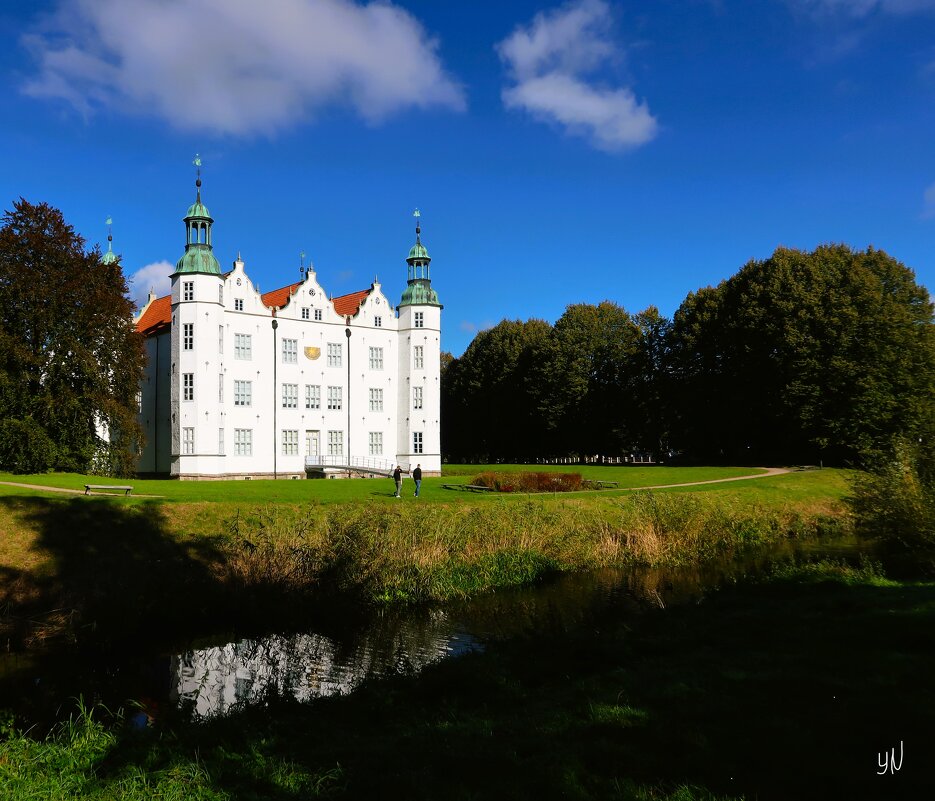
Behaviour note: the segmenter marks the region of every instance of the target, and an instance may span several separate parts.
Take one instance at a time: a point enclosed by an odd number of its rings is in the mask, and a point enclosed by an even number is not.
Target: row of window
[[[322,321],[322,309],[301,308],[301,316],[303,320],[307,320],[311,319],[313,313],[315,321]],[[190,281],[183,282],[182,295],[183,301],[194,301],[194,282]],[[244,311],[244,300],[239,298],[234,300],[234,305],[235,311]],[[422,312],[416,312],[415,317],[416,317],[415,326],[420,328],[424,326]],[[382,327],[382,316],[374,316],[374,327]],[[223,304],[223,287],[219,287],[218,298],[218,302]]]
[[[252,380],[234,380],[234,406],[252,406]],[[282,408],[291,409],[299,409],[299,384],[283,383],[282,387],[281,402]],[[321,408],[321,385],[305,385],[305,409],[313,410]],[[327,410],[341,410],[343,406],[343,386],[327,386]],[[369,388],[369,411],[380,412],[384,411],[384,390],[380,388]],[[183,373],[183,401],[194,401],[194,373]],[[423,409],[424,387],[412,387],[412,409],[417,410]],[[224,403],[223,378],[219,376],[219,402]]]
[[[252,360],[252,334],[234,333],[234,357],[238,360]],[[298,339],[285,338],[282,340],[281,355],[282,363],[290,363],[294,364],[298,362]],[[328,343],[326,347],[328,367],[341,367],[343,359],[343,345],[339,343]],[[371,370],[382,370],[384,366],[384,349],[380,347],[369,347],[369,366]],[[194,323],[183,323],[182,330],[182,350],[194,350]],[[413,346],[413,369],[424,369],[424,346]],[[218,352],[223,354],[224,326],[219,326]]]
[[[234,456],[252,456],[253,429],[234,429]],[[285,456],[297,456],[299,452],[299,431],[294,429],[283,429],[281,433],[281,453]],[[327,443],[329,456],[341,456],[344,452],[344,432],[339,430],[327,431],[328,438]],[[194,427],[182,427],[182,455],[194,455]],[[383,432],[369,432],[369,454],[373,456],[383,456]],[[423,432],[413,432],[413,454],[423,454]],[[218,452],[224,455],[224,428],[218,428]],[[306,455],[310,455],[313,447],[311,436],[312,432],[308,432],[306,447]],[[317,450],[317,432],[313,432],[316,437],[315,441]]]

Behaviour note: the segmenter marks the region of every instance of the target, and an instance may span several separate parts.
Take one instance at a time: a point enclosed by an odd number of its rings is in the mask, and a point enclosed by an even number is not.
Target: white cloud
[[[925,218],[935,218],[935,182],[924,191],[923,198],[923,209],[922,216]]]
[[[789,0],[793,5],[808,11],[821,14],[844,14],[854,17],[864,17],[874,12],[893,14],[911,14],[923,11],[935,10],[935,0]]]
[[[550,12],[537,14],[530,25],[518,28],[496,47],[516,84],[503,90],[502,97],[507,108],[525,110],[540,119],[559,123],[572,133],[586,137],[598,148],[611,151],[635,147],[651,140],[657,134],[658,124],[646,104],[639,102],[629,87],[603,87],[588,81],[584,77],[620,57],[611,39],[611,12],[605,0],[578,0]]]
[[[360,3],[349,0],[60,0],[58,11],[37,31],[22,38],[38,62],[38,71],[22,89],[34,97],[63,99],[87,116],[102,107],[162,117],[177,129],[237,135],[270,134],[312,117],[328,105],[348,105],[370,123],[403,109],[439,106],[461,111],[466,106],[463,91],[445,72],[438,56],[438,44],[410,13],[387,2]]]
[[[131,299],[141,308],[145,305],[150,288],[154,291],[158,298],[169,294],[171,290],[171,282],[170,277],[175,268],[170,262],[163,260],[145,266],[128,276],[128,281]]]

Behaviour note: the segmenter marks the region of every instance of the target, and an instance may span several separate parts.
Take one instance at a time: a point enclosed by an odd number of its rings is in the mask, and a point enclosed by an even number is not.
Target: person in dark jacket
[[[396,490],[394,497],[399,498],[401,497],[402,473],[401,466],[397,465],[393,473]]]
[[[420,464],[417,464],[416,468],[412,471],[412,476],[415,483],[415,489],[414,496],[419,497],[421,483],[422,477],[422,473]]]

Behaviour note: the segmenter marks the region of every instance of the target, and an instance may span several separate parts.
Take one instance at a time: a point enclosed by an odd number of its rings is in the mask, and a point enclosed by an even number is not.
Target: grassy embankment
[[[840,499],[847,489],[844,473],[828,470],[646,493],[617,490],[544,496],[475,495],[442,489],[457,477],[426,479],[421,498],[393,499],[389,480],[206,482],[133,481],[134,493],[161,497],[78,497],[0,486],[0,579],[3,634],[16,646],[55,636],[118,636],[142,628],[153,634],[211,621],[216,625],[246,621],[275,609],[302,613],[295,600],[324,590],[356,595],[369,602],[441,600],[533,580],[550,572],[627,564],[684,564],[791,535],[808,535],[841,525]],[[751,473],[738,468],[598,468],[583,470],[628,487],[683,483]],[[92,478],[68,475],[23,477],[0,475],[0,479],[81,489]],[[472,470],[460,475],[461,483],[469,482]]]
[[[37,797],[63,799],[297,799],[301,798],[474,799],[608,798],[679,801],[726,799],[869,799],[926,798],[931,788],[935,694],[929,678],[935,649],[935,583],[887,581],[872,565],[857,569],[826,563],[777,571],[769,580],[724,589],[704,602],[626,617],[608,613],[556,638],[513,641],[427,669],[421,675],[370,683],[350,696],[321,699],[307,706],[278,701],[222,719],[167,731],[129,732],[116,722],[80,719],[43,741],[14,732],[0,746],[0,796],[14,801]],[[880,776],[879,754],[904,744],[900,771]]]

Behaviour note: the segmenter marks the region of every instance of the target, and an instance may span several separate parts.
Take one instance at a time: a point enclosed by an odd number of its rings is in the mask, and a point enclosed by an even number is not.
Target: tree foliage
[[[86,252],[84,240],[65,221],[60,211],[44,203],[34,205],[21,198],[4,216],[0,236],[0,417],[7,422],[0,431],[0,468],[35,471],[49,469],[124,474],[133,471],[141,433],[136,417],[136,399],[144,363],[143,344],[132,324],[133,307],[119,263],[104,264],[98,248]],[[34,442],[33,456],[23,459],[24,442]]]

